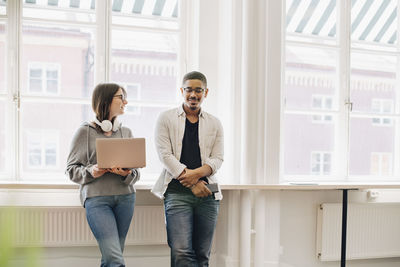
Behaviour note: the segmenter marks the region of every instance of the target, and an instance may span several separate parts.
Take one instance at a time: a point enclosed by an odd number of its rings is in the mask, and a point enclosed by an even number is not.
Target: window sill
[[[25,207],[81,207],[79,196],[79,186],[71,183],[56,184],[17,182],[8,182],[2,181],[0,184],[0,206]],[[318,184],[314,183],[278,184],[230,184],[220,185],[223,191],[247,190],[270,191],[307,191],[330,190],[357,189],[365,190],[368,189],[400,189],[400,183],[346,183],[322,183]],[[134,185],[141,197],[137,199],[137,205],[162,205],[161,201],[149,192],[153,184],[146,184],[142,181]]]

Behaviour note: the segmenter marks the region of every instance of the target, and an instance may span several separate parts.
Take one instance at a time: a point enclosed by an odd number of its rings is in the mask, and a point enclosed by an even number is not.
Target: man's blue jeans
[[[85,203],[86,215],[88,223],[99,245],[102,256],[101,263],[101,267],[124,267],[125,265],[123,257],[123,253],[125,240],[133,216],[135,199],[135,193],[131,193],[133,194],[108,196],[99,196],[86,199]]]
[[[219,201],[215,200],[213,196],[202,198],[195,197],[191,192],[178,192],[168,193],[165,194],[164,207],[165,209],[168,244],[171,249],[171,267],[198,267],[209,266],[209,259],[211,248],[213,235],[216,225],[219,208]]]

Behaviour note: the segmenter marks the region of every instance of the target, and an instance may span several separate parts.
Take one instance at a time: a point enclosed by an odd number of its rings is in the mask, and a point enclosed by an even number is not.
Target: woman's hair
[[[104,120],[108,120],[110,110],[110,106],[117,91],[121,88],[126,99],[126,93],[125,89],[121,86],[117,84],[113,83],[101,83],[96,86],[93,92],[92,97],[92,108],[95,114],[97,119],[101,122]],[[96,128],[101,131],[101,127],[96,124]],[[114,120],[112,117],[112,124]]]

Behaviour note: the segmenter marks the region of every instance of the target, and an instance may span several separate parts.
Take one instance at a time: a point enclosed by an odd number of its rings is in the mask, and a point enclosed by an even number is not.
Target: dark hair
[[[114,96],[120,88],[121,88],[125,97],[126,97],[126,93],[125,89],[121,86],[117,84],[113,83],[102,83],[97,85],[93,91],[92,98],[92,108],[97,118],[100,122],[104,120],[108,120],[110,110],[110,106],[113,100]],[[101,131],[101,127],[96,124],[96,128]],[[113,117],[112,123],[114,119]]]
[[[205,75],[200,72],[196,71],[192,71],[184,75],[182,83],[183,84],[188,80],[200,80],[207,89],[207,80],[205,76]]]

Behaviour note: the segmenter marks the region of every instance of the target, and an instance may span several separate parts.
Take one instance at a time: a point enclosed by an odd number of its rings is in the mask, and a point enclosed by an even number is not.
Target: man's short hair
[[[207,89],[207,80],[205,76],[205,75],[200,72],[196,71],[192,71],[184,75],[182,83],[183,84],[188,80],[200,80]]]

